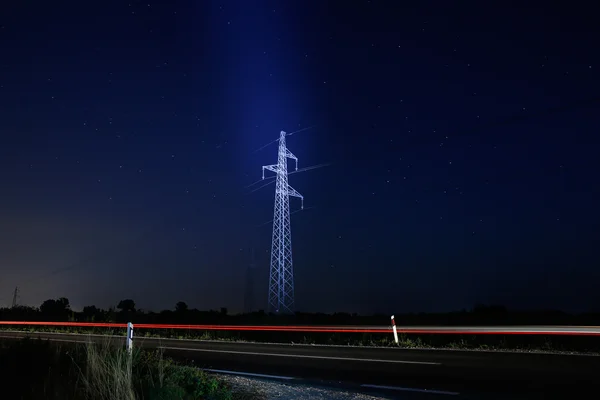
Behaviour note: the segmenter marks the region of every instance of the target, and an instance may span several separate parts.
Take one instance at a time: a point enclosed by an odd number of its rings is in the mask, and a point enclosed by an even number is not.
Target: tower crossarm
[[[264,172],[266,170],[273,171],[271,172],[278,173],[279,171],[278,164],[273,164],[275,165],[271,165],[263,166],[262,169],[262,179],[265,179]]]
[[[286,148],[286,157],[297,161],[298,159],[290,150]]]
[[[289,196],[296,197],[301,199],[301,207],[303,210],[303,196],[293,188],[292,187],[288,185],[287,191]]]
[[[295,161],[295,169],[298,170],[298,158],[286,148],[286,157]]]

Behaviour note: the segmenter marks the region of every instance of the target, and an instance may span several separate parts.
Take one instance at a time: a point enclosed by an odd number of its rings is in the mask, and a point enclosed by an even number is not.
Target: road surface
[[[193,361],[198,367],[210,369],[271,375],[287,381],[318,382],[325,384],[339,384],[359,390],[380,390],[384,387],[404,388],[439,391],[438,396],[460,394],[460,397],[488,399],[488,393],[512,398],[571,398],[576,393],[593,393],[600,389],[600,356],[441,350],[416,350],[408,349],[329,346],[292,345],[146,338],[134,338],[134,345],[147,348],[163,348],[166,354],[175,358]],[[123,346],[125,340],[124,336],[113,336],[2,331],[0,338],[7,340],[28,337],[46,339],[62,343],[85,343],[89,341],[109,341]]]

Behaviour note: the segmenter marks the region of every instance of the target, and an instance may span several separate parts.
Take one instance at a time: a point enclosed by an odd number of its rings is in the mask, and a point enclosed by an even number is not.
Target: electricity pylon
[[[269,311],[277,313],[293,313],[294,303],[294,285],[290,217],[289,196],[301,198],[301,205],[303,209],[303,196],[288,184],[288,177],[287,158],[293,159],[296,163],[296,171],[298,167],[298,158],[286,148],[286,132],[280,131],[277,164],[262,167],[262,178],[265,179],[264,171],[268,170],[276,173],[276,181],[274,211],[270,269],[268,304]]]
[[[15,308],[17,306],[18,298],[18,287],[15,287],[14,293],[13,296],[12,304],[12,308]]]

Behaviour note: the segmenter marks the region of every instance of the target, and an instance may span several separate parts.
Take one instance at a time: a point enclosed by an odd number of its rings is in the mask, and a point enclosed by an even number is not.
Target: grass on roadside
[[[197,368],[178,364],[162,355],[160,351],[135,350],[130,357],[124,349],[113,346],[108,343],[58,346],[48,341],[36,339],[25,339],[17,341],[11,340],[0,342],[0,372],[2,379],[2,390],[10,399],[35,400],[174,400],[202,399],[223,400],[245,399],[250,398],[249,394],[235,393],[225,384],[215,376],[207,374]]]

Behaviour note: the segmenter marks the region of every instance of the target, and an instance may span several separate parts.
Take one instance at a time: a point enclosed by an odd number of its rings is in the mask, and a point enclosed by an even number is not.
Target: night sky
[[[255,151],[278,137],[280,130],[292,132],[311,127],[288,137],[288,147],[299,159],[299,167],[321,166],[290,176],[290,184],[305,196],[305,209],[291,215],[297,309],[308,311],[391,312],[460,310],[484,302],[522,308],[599,309],[600,255],[600,182],[600,51],[592,9],[553,8],[553,2],[525,9],[503,1],[504,9],[464,2],[334,1],[30,1],[20,0],[0,4],[0,305],[10,304],[14,287],[19,286],[21,304],[38,305],[45,299],[67,296],[75,309],[92,304],[104,308],[131,297],[141,309],[171,308],[180,300],[200,309],[227,307],[234,312],[243,310],[246,273],[252,247],[256,248],[255,308],[266,308],[274,184],[260,188],[261,166],[276,163],[276,143]],[[292,197],[291,210],[299,210],[300,202]]]

